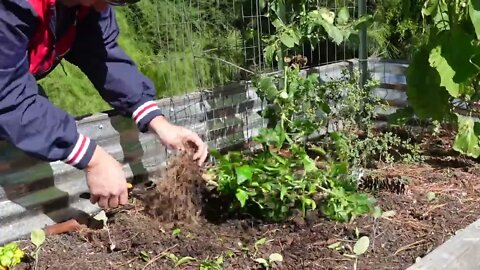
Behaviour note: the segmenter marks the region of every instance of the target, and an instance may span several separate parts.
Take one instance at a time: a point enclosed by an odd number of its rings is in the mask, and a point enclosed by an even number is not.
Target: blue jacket
[[[76,122],[74,118],[55,106],[46,98],[40,94],[37,79],[29,70],[29,43],[38,28],[38,15],[27,0],[1,0],[0,5],[0,139],[6,140],[30,155],[45,161],[56,161],[61,160],[79,169],[85,168],[91,159],[96,146],[95,142],[77,131]],[[152,82],[140,73],[133,61],[127,56],[117,43],[119,32],[113,8],[109,8],[101,13],[93,11],[77,26],[77,33],[73,45],[63,58],[81,69],[106,101],[115,109],[126,116],[132,117],[141,132],[147,132],[150,120],[162,114],[154,100],[156,91]],[[58,3],[54,18],[51,24],[53,33],[60,36],[74,20],[75,8],[68,8]]]

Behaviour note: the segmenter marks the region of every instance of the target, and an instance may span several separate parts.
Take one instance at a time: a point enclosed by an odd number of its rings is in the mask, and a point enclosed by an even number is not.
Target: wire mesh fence
[[[135,48],[141,48],[141,53],[136,57],[140,69],[144,74],[154,81],[160,98],[170,98],[170,110],[165,114],[174,122],[188,126],[205,123],[204,138],[215,146],[233,144],[255,135],[255,128],[266,124],[256,112],[265,106],[258,99],[255,92],[247,82],[253,73],[265,73],[274,72],[279,69],[279,61],[267,62],[265,58],[265,50],[268,44],[268,38],[275,34],[277,30],[272,19],[272,6],[277,1],[253,0],[144,0],[133,6],[118,11],[120,20],[125,19],[123,26],[127,31],[124,35],[125,39],[135,43]],[[326,36],[320,36],[315,43],[306,41],[288,51],[286,57],[301,55],[309,59],[305,68],[311,68],[358,57],[358,35],[354,34],[339,46]],[[301,12],[301,9],[312,10],[325,8],[337,13],[343,8],[347,8],[350,18],[358,18],[358,0],[304,0],[285,6],[286,17]],[[328,72],[332,75],[333,69]]]

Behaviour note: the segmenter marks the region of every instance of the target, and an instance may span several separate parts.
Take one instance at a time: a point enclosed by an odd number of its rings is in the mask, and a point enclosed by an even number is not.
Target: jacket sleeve
[[[0,6],[0,138],[9,142],[29,155],[45,161],[56,161],[61,160],[80,169],[85,168],[93,155],[95,148],[95,143],[85,136],[78,133],[75,120],[65,112],[56,107],[39,94],[39,88],[35,79],[29,71],[29,63],[27,55],[28,40],[32,33],[32,26],[35,22],[35,18],[28,6],[27,1],[7,0],[1,0]]]
[[[124,115],[133,118],[138,127],[141,132],[146,132],[148,129],[148,124],[153,118],[162,114],[157,104],[153,101],[156,93],[153,83],[140,72],[134,62],[125,53],[120,47],[117,42],[119,31],[113,8],[109,7],[101,13],[93,11],[81,22],[78,25],[77,35],[74,44],[66,57],[68,61],[77,66],[86,74],[104,100],[108,102],[112,107]]]

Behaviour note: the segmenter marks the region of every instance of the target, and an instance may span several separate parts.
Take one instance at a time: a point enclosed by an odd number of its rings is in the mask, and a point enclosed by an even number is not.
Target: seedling
[[[267,269],[270,269],[275,262],[281,262],[283,261],[283,257],[281,254],[277,253],[273,253],[269,256],[268,260],[263,258],[258,258],[254,259],[254,261],[260,264]]]
[[[0,248],[0,269],[5,270],[14,268],[14,267],[20,263],[22,258],[24,257],[24,252],[19,248],[18,247],[17,243],[13,242],[10,243],[5,245],[1,247]]]
[[[31,242],[35,245],[36,249],[32,252],[31,256],[35,258],[35,265],[34,269],[37,269],[38,259],[39,254],[41,247],[45,241],[46,238],[44,230],[40,229],[36,229],[31,232]]]
[[[370,245],[370,241],[369,237],[365,236],[363,236],[358,239],[353,248],[353,253],[355,254],[345,254],[343,255],[355,259],[353,269],[356,270],[357,270],[358,260],[359,256],[363,255],[368,249],[369,245]]]
[[[177,257],[175,254],[166,252],[165,255],[167,257],[174,263],[175,267],[176,268],[180,267],[180,266],[191,262],[197,260],[194,258],[189,256],[181,257]]]
[[[428,193],[427,191],[426,198],[428,202],[432,202],[436,200],[437,198],[435,193],[430,191]]]
[[[179,228],[177,228],[173,230],[172,235],[173,236],[175,237],[176,236],[180,234],[182,230]]]
[[[224,261],[223,256],[218,256],[216,259],[212,260],[211,260],[208,258],[203,261],[200,266],[200,270],[223,270],[224,268],[223,263],[224,265]]]
[[[140,258],[145,262],[146,262],[150,261],[150,256],[147,252],[143,251],[142,250],[139,254]]]
[[[258,240],[257,240],[254,245],[255,252],[254,256],[256,256],[256,254],[262,246],[268,243],[274,241],[272,240],[267,240],[267,238],[262,238]]]
[[[106,215],[105,211],[102,210],[95,216],[93,218],[98,221],[102,221],[103,223],[103,228],[106,229],[109,238],[110,244],[110,250],[112,251],[114,250],[116,246],[113,241],[110,234],[109,228],[107,224],[108,219]]]

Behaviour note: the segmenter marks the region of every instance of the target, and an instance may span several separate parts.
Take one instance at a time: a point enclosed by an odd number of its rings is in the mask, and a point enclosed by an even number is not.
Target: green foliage
[[[367,15],[356,20],[353,19],[347,6],[339,7],[336,12],[332,11],[329,6],[321,7],[316,0],[272,0],[268,2],[268,10],[267,15],[271,20],[274,27],[274,33],[267,36],[264,39],[268,45],[264,48],[267,62],[274,60],[278,61],[285,61],[282,59],[278,59],[278,52],[282,51],[286,52],[307,42],[314,48],[321,39],[330,39],[338,45],[348,40],[361,25],[368,24],[371,22],[371,16]]]
[[[478,34],[480,27],[480,8],[476,0],[465,0],[448,1],[438,0],[426,0],[422,11],[425,23],[433,25],[427,40],[417,51],[407,72],[408,98],[410,103],[418,116],[439,121],[448,121],[458,124],[458,132],[453,148],[461,153],[474,157],[480,156],[480,142],[478,138],[480,134],[480,129],[476,128],[477,124],[473,118],[461,116],[456,113],[456,107],[458,106],[468,109],[472,107],[473,103],[479,100],[480,65],[480,38]]]
[[[377,161],[391,163],[399,159],[405,162],[417,162],[422,160],[419,146],[411,143],[409,139],[402,140],[398,135],[391,132],[381,132],[375,131],[374,121],[378,114],[378,110],[385,107],[380,98],[373,94],[372,90],[378,86],[378,82],[371,80],[367,81],[364,87],[360,87],[358,72],[354,72],[350,77],[345,71],[341,78],[327,82],[323,85],[326,99],[328,99],[330,105],[330,111],[326,116],[331,123],[341,122],[341,129],[337,130],[324,139],[323,143],[327,145],[331,145],[329,155],[330,157],[344,162],[348,162],[353,167],[368,167],[372,162]]]
[[[422,1],[414,0],[385,0],[381,1],[377,1],[369,4],[367,13],[373,14],[374,19],[367,31],[368,37],[368,45],[371,55],[377,56],[382,58],[391,59],[410,59],[415,48],[424,41],[428,35],[429,29],[429,25],[422,25],[422,19],[421,12],[423,4]]]
[[[13,242],[12,242],[0,247],[0,263],[1,269],[12,269],[21,262],[21,261],[24,256],[24,252],[19,248],[17,243]]]
[[[223,256],[218,256],[218,257],[214,259],[210,259],[208,258],[201,262],[199,270],[221,270],[225,269],[224,266],[224,260]]]
[[[314,146],[310,148],[305,145],[305,138],[325,127],[332,112],[325,95],[329,90],[330,84],[321,85],[317,76],[302,77],[298,67],[287,67],[283,81],[284,87],[280,89],[271,77],[261,77],[256,82],[259,95],[269,103],[270,107],[261,114],[268,120],[268,128],[261,130],[259,135],[252,139],[263,149],[246,157],[242,152],[230,152],[225,155],[214,153],[218,163],[210,171],[217,184],[218,191],[224,195],[236,198],[236,203],[232,204],[232,209],[236,211],[258,212],[263,218],[276,221],[283,220],[297,210],[304,216],[308,211],[317,209],[319,203],[324,204],[321,208],[326,215],[336,220],[346,221],[371,211],[374,201],[366,195],[357,194],[354,187],[357,180],[350,172],[347,160],[336,161],[327,157],[325,167],[320,167],[307,152],[307,150],[324,154],[322,147]]]

